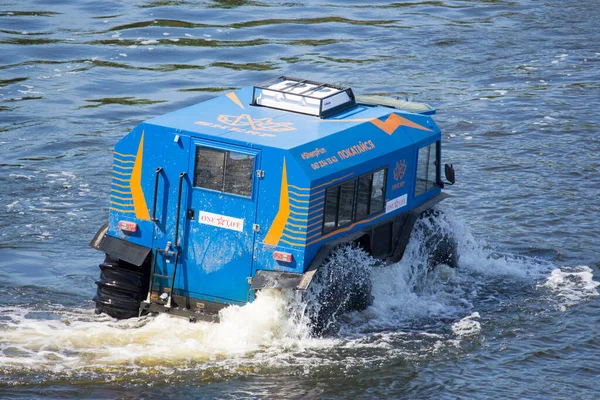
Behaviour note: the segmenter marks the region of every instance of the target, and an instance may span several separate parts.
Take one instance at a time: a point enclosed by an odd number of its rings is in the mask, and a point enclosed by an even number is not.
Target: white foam
[[[181,365],[193,362],[212,361],[246,356],[252,358],[257,351],[278,354],[305,348],[327,346],[335,342],[330,340],[310,339],[308,325],[290,317],[288,305],[291,299],[278,291],[264,291],[254,302],[242,307],[232,306],[221,311],[221,323],[200,322],[193,324],[184,319],[163,315],[117,321],[105,316],[95,316],[91,310],[81,310],[57,312],[61,319],[41,320],[28,318],[29,310],[8,308],[0,309],[0,315],[10,318],[10,322],[0,321],[0,367],[10,368],[21,367],[59,372],[71,369],[91,369],[119,365],[134,368],[161,365]]]
[[[539,288],[546,288],[554,292],[560,301],[560,309],[564,310],[568,307],[581,303],[599,295],[597,288],[600,283],[593,280],[593,271],[587,266],[578,266],[568,270],[554,269],[543,284],[538,285]]]
[[[481,330],[481,323],[475,319],[481,318],[479,312],[473,312],[472,314],[464,318],[457,322],[452,325],[452,330],[455,335],[461,337],[465,337],[477,335]]]

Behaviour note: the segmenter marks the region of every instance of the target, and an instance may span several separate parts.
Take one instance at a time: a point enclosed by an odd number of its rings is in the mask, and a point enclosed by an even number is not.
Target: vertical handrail
[[[155,171],[155,181],[153,199],[153,204],[152,221],[155,222],[157,221],[156,216],[157,199],[158,185],[160,173],[163,169],[162,167],[157,167]]]
[[[158,251],[155,251],[155,252],[152,263],[151,264],[151,270],[149,278],[149,285],[147,297],[145,301],[146,303],[150,303],[151,299],[151,295],[153,288],[154,278],[154,274],[156,266],[156,260],[158,256]],[[141,316],[142,309],[140,307],[140,315],[138,316]]]
[[[176,214],[177,216],[175,230],[174,246],[179,249],[179,238],[178,240],[179,233],[180,213],[181,207],[181,203],[182,191],[183,181],[186,175],[187,175],[186,172],[181,172],[179,176],[179,185],[178,192],[177,209]]]
[[[172,303],[171,302],[173,297],[173,293],[175,284],[175,280],[177,269],[179,256],[179,252],[176,252],[174,261],[173,266],[173,274],[171,280],[171,284],[170,288],[169,297],[166,306],[170,308]]]

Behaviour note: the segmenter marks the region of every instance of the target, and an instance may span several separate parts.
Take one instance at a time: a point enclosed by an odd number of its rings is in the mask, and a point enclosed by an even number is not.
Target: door
[[[258,187],[259,180],[255,172],[260,166],[260,150],[226,145],[218,145],[213,142],[193,140],[190,153],[190,181],[189,214],[194,216],[187,221],[185,229],[184,255],[182,265],[182,274],[178,274],[177,287],[185,291],[187,296],[213,301],[229,303],[244,303],[248,301],[249,289],[248,279],[251,275],[255,234],[253,228],[256,218]]]
[[[161,132],[152,136],[152,146],[148,146],[148,150],[144,157],[144,163],[148,166],[145,170],[151,176],[144,179],[148,186],[144,189],[146,193],[152,193],[152,197],[148,202],[151,217],[154,223],[153,244],[153,253],[154,273],[164,277],[155,276],[153,280],[153,291],[160,293],[171,287],[171,280],[167,278],[173,275],[175,258],[174,254],[165,254],[162,249],[173,251],[177,244],[181,244],[185,239],[182,235],[186,222],[187,198],[189,194],[189,155],[192,142],[190,137],[172,132]],[[178,265],[177,275],[180,275],[180,267],[181,254],[177,257]]]

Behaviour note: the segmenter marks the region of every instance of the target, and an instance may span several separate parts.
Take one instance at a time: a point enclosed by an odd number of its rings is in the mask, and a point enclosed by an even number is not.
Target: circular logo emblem
[[[406,166],[405,160],[401,160],[396,162],[396,165],[394,171],[394,179],[397,181],[401,180],[404,176],[406,172],[407,167]]]

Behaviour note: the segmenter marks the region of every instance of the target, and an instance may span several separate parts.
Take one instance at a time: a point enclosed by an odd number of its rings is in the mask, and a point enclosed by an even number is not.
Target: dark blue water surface
[[[273,2],[269,1],[0,1],[0,398],[229,398],[600,399],[600,270],[600,28],[600,7],[596,0],[348,1]],[[336,337],[312,338],[303,324],[288,317],[285,305],[294,301],[273,293],[246,307],[227,310],[221,325],[195,324],[163,316],[118,322],[93,313],[94,282],[102,256],[86,245],[107,216],[112,150],[115,142],[141,121],[283,74],[352,86],[356,93],[388,95],[428,103],[439,109],[435,120],[444,131],[444,161],[454,163],[459,183],[448,190],[444,228],[458,237],[461,260],[458,270],[420,268],[419,235],[414,235],[402,262],[373,272],[375,304],[363,312],[346,316]]]

